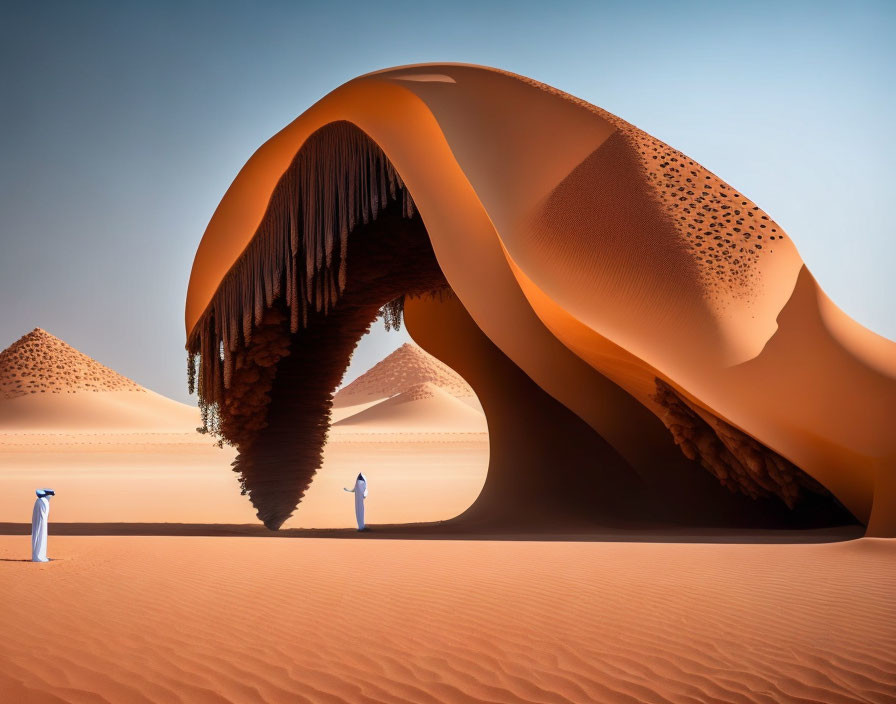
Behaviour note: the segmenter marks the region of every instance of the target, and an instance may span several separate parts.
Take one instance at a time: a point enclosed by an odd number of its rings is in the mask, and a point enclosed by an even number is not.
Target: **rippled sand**
[[[50,537],[50,555],[58,560],[44,565],[14,561],[28,556],[28,537],[3,535],[0,539],[0,624],[0,689],[14,702],[664,702],[894,702],[896,687],[896,544],[879,539],[816,545],[754,545],[418,540],[332,540],[276,538]]]

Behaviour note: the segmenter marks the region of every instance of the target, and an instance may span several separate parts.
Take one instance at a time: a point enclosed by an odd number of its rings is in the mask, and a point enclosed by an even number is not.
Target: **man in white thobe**
[[[365,530],[364,507],[364,500],[368,497],[367,481],[363,473],[359,473],[353,489],[344,488],[344,491],[350,492],[355,494],[355,510],[357,523],[359,532]]]
[[[47,543],[49,508],[49,498],[56,493],[51,489],[36,489],[37,498],[34,505],[32,520],[32,562],[48,562],[47,553]]]

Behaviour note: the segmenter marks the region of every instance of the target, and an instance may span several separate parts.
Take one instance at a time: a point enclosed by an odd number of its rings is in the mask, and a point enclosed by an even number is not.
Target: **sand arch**
[[[895,346],[854,324],[824,297],[781,228],[750,200],[687,157],[612,115],[534,81],[479,66],[408,66],[359,77],[331,93],[261,147],[241,171],[212,218],[194,262],[186,310],[189,358],[199,360],[198,391],[211,429],[241,450],[235,468],[265,524],[275,529],[293,512],[319,465],[333,395],[355,344],[387,303],[395,316],[404,303],[407,328],[418,343],[464,376],[477,392],[488,417],[492,451],[487,485],[474,506],[457,520],[585,527],[607,521],[660,520],[748,525],[816,525],[856,518],[878,535],[893,532],[895,442],[885,433],[886,411],[896,398]]]

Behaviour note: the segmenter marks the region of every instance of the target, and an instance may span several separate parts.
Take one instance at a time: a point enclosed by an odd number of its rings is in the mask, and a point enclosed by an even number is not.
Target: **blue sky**
[[[892,132],[896,59],[896,2],[475,2],[280,3],[272,2],[3,2],[0,14],[0,349],[39,325],[107,365],[166,395],[186,401],[182,314],[187,281],[195,249],[214,208],[240,167],[260,144],[331,89],[357,75],[388,66],[428,61],[459,61],[497,66],[544,81],[610,110],[692,156],[763,206],[788,232],[823,288],[853,318],[890,339],[896,338],[896,287],[891,272],[896,246],[887,214],[896,192],[896,143]],[[402,334],[378,332],[365,341],[353,374],[407,339]]]

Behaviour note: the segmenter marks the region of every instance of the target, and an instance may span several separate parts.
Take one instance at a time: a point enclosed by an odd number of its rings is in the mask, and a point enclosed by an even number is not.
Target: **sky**
[[[390,66],[422,62],[464,62],[494,66],[541,80],[613,112],[691,156],[758,203],[785,228],[823,289],[853,318],[878,333],[896,340],[895,238],[888,216],[896,191],[896,144],[892,129],[896,96],[896,2],[847,2],[511,2],[247,2],[18,2],[0,0],[0,350],[35,327],[42,327],[102,363],[160,393],[187,402],[183,307],[193,256],[210,216],[241,166],[262,143],[332,89],[358,75]],[[409,338],[377,327],[357,349],[347,381]]]

